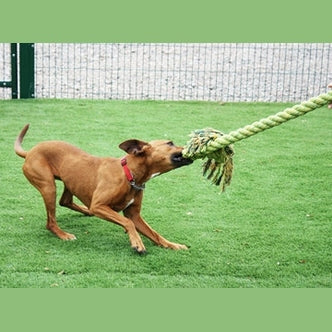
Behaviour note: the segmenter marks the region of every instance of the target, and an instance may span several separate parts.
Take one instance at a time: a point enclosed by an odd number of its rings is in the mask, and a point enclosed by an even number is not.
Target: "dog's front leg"
[[[123,211],[125,216],[134,222],[136,228],[138,232],[150,239],[152,241],[159,246],[166,248],[170,248],[176,250],[184,249],[188,249],[189,248],[185,245],[179,244],[171,242],[166,239],[159,234],[148,225],[140,215],[138,206],[132,206]]]
[[[96,216],[105,220],[113,222],[123,227],[128,234],[130,239],[131,247],[139,253],[145,253],[145,248],[143,243],[137,231],[133,222],[129,219],[120,215],[109,207],[105,205],[96,205],[92,204],[90,207],[90,211]]]

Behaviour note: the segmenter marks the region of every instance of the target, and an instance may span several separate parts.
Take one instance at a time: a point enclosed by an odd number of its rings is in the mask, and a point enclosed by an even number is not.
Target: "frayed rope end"
[[[226,186],[230,185],[233,171],[233,160],[234,150],[232,145],[225,146],[213,152],[209,152],[208,146],[218,138],[224,135],[223,133],[211,128],[207,128],[194,131],[190,136],[191,138],[184,149],[183,154],[185,157],[193,159],[208,159],[202,164],[203,171],[203,175],[214,184],[220,187],[222,191],[225,191]]]

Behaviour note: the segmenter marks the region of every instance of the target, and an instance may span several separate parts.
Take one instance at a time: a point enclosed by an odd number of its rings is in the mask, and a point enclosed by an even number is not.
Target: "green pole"
[[[17,66],[17,61],[18,63],[17,54],[17,44],[15,43],[11,43],[11,81],[12,87],[11,85],[12,91],[12,99],[17,99],[18,97],[18,82],[17,77],[18,79]]]
[[[20,98],[35,98],[35,92],[34,87],[35,89],[34,74],[34,43],[19,43],[20,55]]]

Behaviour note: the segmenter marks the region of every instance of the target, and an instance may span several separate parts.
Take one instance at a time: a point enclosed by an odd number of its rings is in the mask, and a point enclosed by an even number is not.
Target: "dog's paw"
[[[60,239],[67,241],[76,240],[76,236],[72,234],[68,233],[66,233],[60,237],[62,238]]]
[[[76,240],[76,239],[75,235],[68,233],[62,230],[56,225],[46,225],[46,228],[52,232],[55,235],[59,238],[63,240]]]
[[[137,233],[135,237],[135,234],[129,233],[130,243],[131,241],[131,246],[136,252],[140,254],[144,254],[146,251],[145,247],[142,241],[142,240],[138,234]]]
[[[141,255],[147,254],[146,253],[145,247],[144,249],[140,249],[137,247],[132,247],[134,251]]]
[[[177,244],[176,248],[173,249],[178,250],[188,250],[189,249],[186,245],[178,244]]]
[[[165,248],[169,248],[175,250],[188,250],[189,248],[185,245],[174,243],[169,242],[165,247]]]

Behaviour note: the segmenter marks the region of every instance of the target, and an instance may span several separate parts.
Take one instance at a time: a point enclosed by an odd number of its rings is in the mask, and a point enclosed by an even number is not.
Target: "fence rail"
[[[35,44],[35,98],[75,98],[137,100],[186,100],[231,101],[298,102],[324,92],[328,83],[332,80],[332,44],[326,43],[293,44],[283,43],[196,43],[192,44],[176,43],[84,44]],[[4,44],[0,44],[0,57],[2,48]],[[0,98],[7,98],[1,94],[0,89]],[[9,61],[5,57],[4,62]]]

